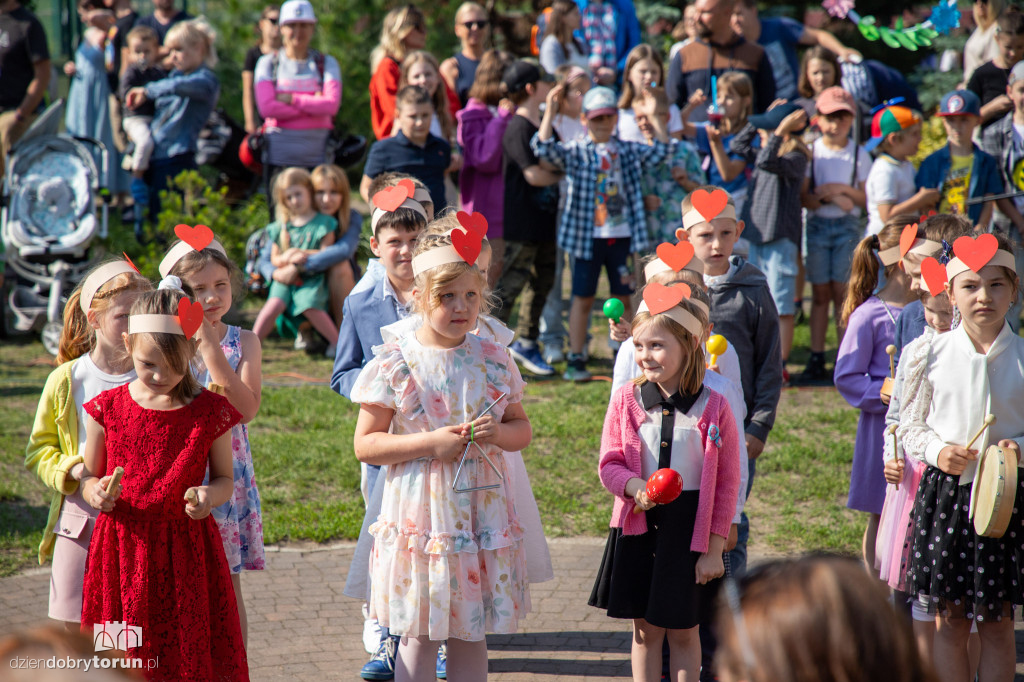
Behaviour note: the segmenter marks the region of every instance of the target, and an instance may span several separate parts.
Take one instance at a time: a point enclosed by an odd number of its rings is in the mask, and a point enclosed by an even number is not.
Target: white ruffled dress
[[[369,529],[375,540],[369,566],[372,584],[370,614],[394,635],[479,641],[488,633],[511,634],[529,610],[530,602],[522,529],[515,512],[512,485],[500,448],[482,446],[505,478],[502,482],[472,447],[459,480],[459,487],[500,484],[498,488],[468,493],[452,491],[458,463],[424,457],[388,466],[380,514]],[[364,367],[352,391],[353,402],[375,404],[395,410],[392,426],[393,434],[420,433],[471,421],[502,393],[508,394],[490,411],[499,421],[509,403],[521,402],[524,384],[516,365],[503,347],[471,334],[455,349],[425,348],[413,334],[375,348],[375,358]]]

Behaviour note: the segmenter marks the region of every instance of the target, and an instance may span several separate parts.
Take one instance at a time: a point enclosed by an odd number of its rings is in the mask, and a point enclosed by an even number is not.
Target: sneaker
[[[561,347],[557,346],[551,346],[549,347],[545,347],[543,354],[544,361],[549,365],[553,365],[557,363],[565,362],[565,356]]]
[[[824,353],[811,353],[806,366],[803,371],[799,376],[800,383],[825,382],[830,381],[830,375],[826,369]]]
[[[436,678],[444,680],[447,678],[446,673],[446,668],[447,652],[446,643],[442,643],[439,647],[436,661],[435,672]]]
[[[293,346],[294,350],[303,351],[309,347],[309,340],[307,335],[303,329],[299,328],[297,332]]]
[[[370,654],[374,653],[379,646],[381,637],[381,629],[377,620],[368,616],[368,605],[364,603],[362,607],[362,612],[364,619],[363,639],[364,649]]]
[[[589,381],[593,375],[586,369],[586,362],[582,355],[570,354],[566,371],[563,375],[563,379],[567,381],[580,382]]]
[[[367,680],[390,680],[394,678],[395,665],[398,637],[387,637],[380,642],[378,647],[368,663],[363,666],[360,672],[360,678]]]
[[[508,348],[513,357],[529,371],[533,374],[543,376],[548,376],[554,374],[554,369],[548,364],[544,360],[536,343],[529,345],[518,339]]]

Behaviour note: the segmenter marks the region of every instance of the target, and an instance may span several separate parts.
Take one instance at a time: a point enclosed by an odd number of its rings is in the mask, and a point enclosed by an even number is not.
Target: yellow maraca
[[[713,334],[708,339],[706,343],[706,349],[710,356],[709,358],[708,367],[712,367],[716,366],[717,358],[726,352],[728,345],[727,341],[724,336],[717,334]]]

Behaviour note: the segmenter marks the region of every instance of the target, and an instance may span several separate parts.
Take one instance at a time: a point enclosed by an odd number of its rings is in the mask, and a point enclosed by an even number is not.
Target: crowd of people
[[[371,260],[362,267],[355,257],[363,224],[345,173],[328,158],[335,114],[343,102],[338,59],[310,48],[318,17],[309,0],[265,8],[243,75],[245,128],[262,134],[265,187],[274,213],[253,273],[268,284],[268,297],[250,332],[222,322],[243,287],[242,274],[207,227],[178,226],[156,289],[126,261],[107,261],[86,277],[67,303],[60,356],[39,405],[26,462],[54,492],[39,560],[53,559],[49,616],[83,626],[110,620],[146,623],[147,641],[131,655],[162,661],[149,679],[248,679],[240,572],[264,568],[261,508],[246,425],[259,413],[261,342],[276,328],[334,359],[330,388],[359,406],[353,446],[367,509],[344,594],[364,601],[365,680],[484,679],[487,669],[486,633],[514,633],[530,608],[530,586],[554,575],[522,451],[532,439],[521,370],[543,377],[564,361],[566,381],[587,381],[592,311],[602,280],[609,290],[608,334],[616,358],[597,471],[613,502],[609,533],[589,603],[631,623],[633,678],[769,680],[878,679],[1007,680],[1014,671],[1013,614],[1024,599],[1022,517],[1015,512],[1005,537],[977,533],[969,515],[980,453],[997,444],[1013,462],[1024,434],[1024,342],[1017,336],[1024,201],[1019,168],[1024,151],[1024,15],[993,0],[974,4],[979,32],[992,34],[959,87],[945,94],[937,111],[948,141],[914,167],[924,119],[912,90],[889,66],[864,59],[829,33],[786,19],[760,17],[754,0],[698,0],[687,9],[668,59],[644,42],[630,0],[556,0],[543,15],[538,62],[489,48],[490,18],[484,6],[465,1],[454,15],[460,51],[443,61],[426,51],[425,13],[412,4],[388,11],[371,61],[370,118],[375,136],[357,190],[369,206]],[[134,148],[124,161],[140,211],[175,172],[193,165],[197,133],[218,98],[210,28],[159,0],[153,16],[128,20],[131,3],[81,1],[78,8],[88,29],[76,56],[68,127],[118,119]],[[749,524],[744,508],[786,384],[829,381],[860,412],[847,507],[867,513],[862,568],[834,559],[806,559],[746,573]],[[798,377],[786,371],[806,281],[812,285],[810,359]],[[7,130],[17,130],[39,106],[31,79]],[[831,303],[839,342],[833,371],[824,361]],[[195,609],[151,608],[149,595],[168,593]],[[648,481],[677,474],[679,494],[668,500]],[[121,572],[142,562],[151,570],[127,583]],[[110,43],[121,37],[120,68],[109,65]],[[973,623],[981,642],[979,657],[967,656]]]

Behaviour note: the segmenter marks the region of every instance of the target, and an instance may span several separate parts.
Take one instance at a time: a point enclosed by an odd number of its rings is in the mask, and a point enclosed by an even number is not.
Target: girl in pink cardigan
[[[686,298],[673,305],[678,289],[655,284],[644,289],[644,299],[632,323],[632,338],[643,377],[621,388],[613,397],[604,424],[599,472],[602,483],[615,497],[607,545],[589,604],[607,609],[608,616],[633,620],[632,671],[635,680],[657,680],[661,677],[663,640],[667,637],[670,651],[670,679],[697,680],[702,656],[697,626],[711,610],[715,589],[712,582],[724,574],[723,554],[739,491],[738,434],[731,409],[722,395],[702,385],[705,368],[702,339],[707,327],[707,316]],[[646,479],[658,469],[670,467],[682,475],[684,491],[674,502],[656,505],[645,493]]]

